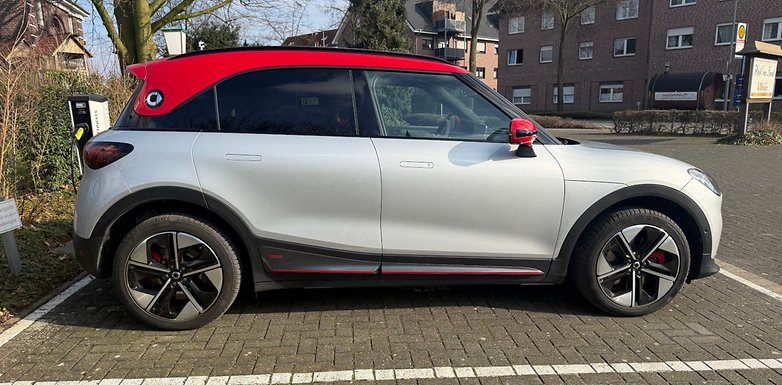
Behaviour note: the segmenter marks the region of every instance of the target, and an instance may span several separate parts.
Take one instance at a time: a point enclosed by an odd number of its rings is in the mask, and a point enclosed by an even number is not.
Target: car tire
[[[113,266],[113,282],[119,298],[128,311],[141,321],[155,328],[166,330],[186,330],[204,326],[222,315],[231,305],[239,292],[241,280],[241,270],[237,250],[227,235],[218,227],[206,220],[190,214],[164,214],[147,219],[135,226],[124,238],[119,245]]]
[[[690,266],[690,255],[688,242],[682,230],[672,219],[657,211],[638,208],[630,208],[606,214],[591,224],[581,236],[573,256],[573,264],[570,275],[580,293],[598,308],[610,314],[620,316],[640,316],[654,312],[669,303],[685,282]]]

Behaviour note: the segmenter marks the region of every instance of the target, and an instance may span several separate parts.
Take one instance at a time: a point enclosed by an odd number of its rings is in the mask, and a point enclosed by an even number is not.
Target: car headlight
[[[721,194],[719,187],[715,179],[703,171],[696,168],[692,168],[687,171],[691,176],[717,195],[720,196]]]

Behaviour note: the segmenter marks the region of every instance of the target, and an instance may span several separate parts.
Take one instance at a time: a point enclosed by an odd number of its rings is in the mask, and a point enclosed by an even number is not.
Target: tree
[[[530,11],[545,11],[552,12],[559,25],[559,43],[557,49],[557,111],[562,111],[564,108],[564,94],[563,90],[564,86],[563,80],[564,74],[564,51],[567,38],[567,33],[572,21],[578,18],[588,8],[604,3],[609,0],[501,0],[498,4],[502,12],[507,13]]]
[[[211,13],[229,4],[233,0],[218,0],[212,3],[205,3],[211,0],[113,0],[113,5],[108,0],[91,0],[120,59],[120,68],[124,69],[127,65],[144,62],[154,59],[157,52],[157,48],[153,38],[154,33],[166,26],[178,21],[182,21]],[[108,11],[113,6],[113,18]]]
[[[484,8],[486,4],[486,0],[472,0],[472,7],[471,32],[470,49],[469,72],[476,73],[476,63],[478,36],[483,14]]]
[[[384,51],[410,52],[412,47],[407,34],[407,16],[405,6],[405,0],[350,0],[350,5],[348,9],[349,14],[355,15],[357,22],[353,27],[355,39],[351,47]]]
[[[209,21],[200,25],[188,28],[187,51],[195,51],[199,50],[199,42],[204,41],[206,49],[211,49],[228,48],[240,46],[240,30],[239,26]]]

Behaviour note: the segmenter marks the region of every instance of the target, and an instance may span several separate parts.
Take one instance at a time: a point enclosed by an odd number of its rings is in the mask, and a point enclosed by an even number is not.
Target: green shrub
[[[580,120],[612,120],[612,113],[608,112],[584,111],[538,111],[529,113],[538,116],[550,116],[573,119]]]

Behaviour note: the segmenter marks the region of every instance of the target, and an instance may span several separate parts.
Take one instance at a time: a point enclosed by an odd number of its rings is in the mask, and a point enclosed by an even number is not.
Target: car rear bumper
[[[86,272],[97,277],[105,277],[107,274],[101,272],[100,260],[100,256],[103,244],[103,236],[96,236],[88,238],[83,238],[75,234],[74,233],[73,240],[74,250],[76,258],[79,263]]]

